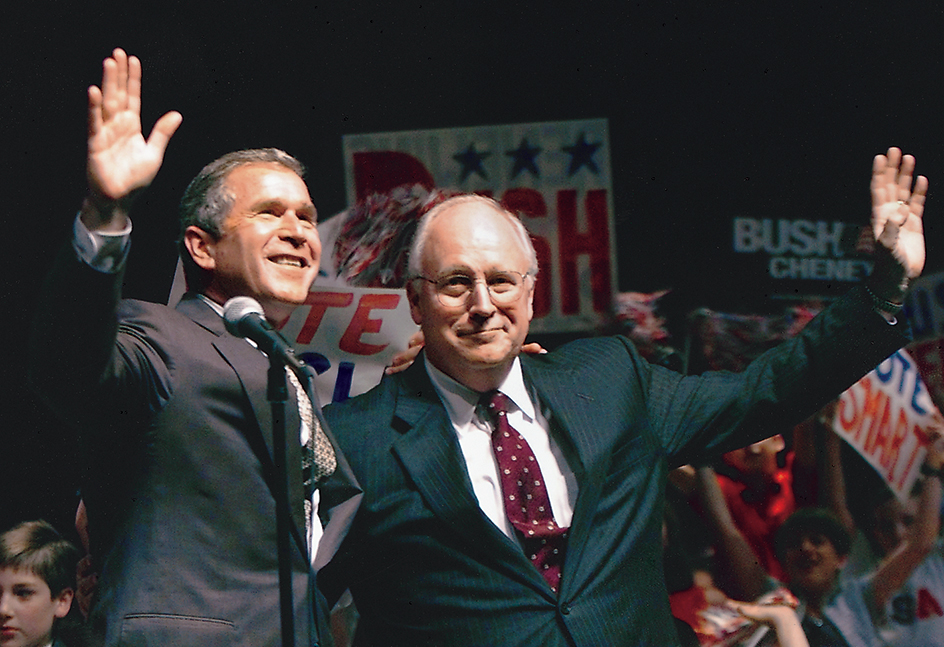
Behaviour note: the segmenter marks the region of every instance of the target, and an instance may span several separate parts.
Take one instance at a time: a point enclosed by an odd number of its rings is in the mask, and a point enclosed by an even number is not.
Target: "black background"
[[[185,185],[204,163],[229,150],[260,146],[283,147],[309,165],[309,185],[322,217],[344,209],[342,134],[606,117],[609,121],[621,291],[673,287],[677,308],[765,309],[769,285],[745,278],[744,261],[730,252],[731,217],[803,218],[867,223],[871,157],[893,144],[917,156],[919,171],[931,177],[927,223],[930,272],[944,267],[935,188],[944,178],[943,8],[932,1],[763,3],[709,0],[653,3],[585,2],[554,10],[551,4],[484,1],[472,3],[96,2],[38,2],[3,10],[1,101],[4,224],[2,339],[7,349],[1,442],[0,528],[20,518],[44,516],[65,527],[70,521],[79,471],[74,446],[54,440],[59,427],[24,388],[25,340],[36,289],[84,194],[85,88],[100,81],[101,60],[119,45],[144,61],[144,128],[170,108],[185,115],[157,180],[136,206],[134,243],[125,295],[165,301],[175,265],[176,203]]]

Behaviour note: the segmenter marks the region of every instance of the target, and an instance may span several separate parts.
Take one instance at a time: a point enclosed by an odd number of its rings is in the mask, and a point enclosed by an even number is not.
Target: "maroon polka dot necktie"
[[[559,587],[568,529],[559,527],[553,518],[549,498],[540,468],[528,443],[508,422],[507,416],[510,400],[497,390],[483,394],[481,401],[493,424],[492,444],[498,465],[506,515],[515,529],[527,556],[556,593]]]

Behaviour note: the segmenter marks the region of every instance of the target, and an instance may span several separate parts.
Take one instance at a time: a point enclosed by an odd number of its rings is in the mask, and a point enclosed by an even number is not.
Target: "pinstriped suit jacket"
[[[626,338],[598,338],[575,342],[547,355],[521,357],[525,379],[551,414],[551,431],[565,451],[579,488],[558,598],[518,548],[486,518],[477,505],[454,432],[421,361],[360,397],[325,408],[326,415],[365,493],[351,530],[334,561],[319,576],[330,593],[349,585],[361,615],[358,644],[408,646],[560,646],[675,645],[677,640],[670,617],[662,573],[661,538],[663,495],[667,472],[675,466],[753,442],[751,431],[802,419],[857,380],[908,340],[873,311],[863,295],[854,290],[809,324],[800,336],[763,355],[742,374],[711,373],[687,378],[644,361]]]

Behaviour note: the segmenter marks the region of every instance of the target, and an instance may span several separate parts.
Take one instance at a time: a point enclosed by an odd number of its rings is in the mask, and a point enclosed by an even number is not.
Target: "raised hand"
[[[872,203],[872,228],[876,242],[876,266],[870,286],[884,299],[894,302],[900,302],[909,281],[920,275],[925,264],[925,244],[922,221],[928,182],[927,177],[919,176],[914,181],[915,158],[910,155],[903,155],[898,148],[891,147],[885,155],[877,155],[874,160],[871,185]],[[883,262],[883,252],[886,258],[890,255],[894,262]]]
[[[774,629],[777,637],[777,643],[783,647],[810,647],[796,613],[792,607],[781,604],[772,604],[750,603],[729,600],[726,605],[748,619],[768,625]]]
[[[123,227],[125,211],[135,193],[150,184],[160,168],[168,142],[181,123],[183,117],[176,111],[168,112],[158,120],[148,138],[144,139],[141,123],[141,62],[136,56],[129,57],[121,48],[116,48],[111,56],[104,61],[101,88],[92,85],[88,91],[88,146],[87,175],[90,195],[82,214],[87,226],[92,228]]]

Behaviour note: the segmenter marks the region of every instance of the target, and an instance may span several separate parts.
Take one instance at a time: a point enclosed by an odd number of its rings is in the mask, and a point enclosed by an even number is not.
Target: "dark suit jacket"
[[[862,295],[854,292],[835,304],[800,335],[756,360],[743,374],[712,373],[688,378],[645,362],[625,337],[599,338],[575,342],[547,355],[521,357],[524,378],[550,413],[551,431],[566,453],[579,487],[558,598],[520,550],[478,508],[453,428],[421,361],[360,397],[325,408],[326,415],[365,493],[351,530],[334,561],[319,576],[330,595],[349,585],[361,615],[358,637],[364,645],[506,646],[633,646],[678,644],[663,583],[661,537],[666,472],[679,464],[746,445],[774,424],[801,420],[850,385],[907,341],[875,313]]]
[[[273,413],[266,397],[268,360],[243,340],[227,334],[221,317],[199,298],[186,296],[176,309],[139,301],[118,301],[122,276],[99,273],[76,260],[71,248],[61,255],[44,291],[33,342],[32,381],[70,428],[80,429],[90,471],[83,492],[88,511],[93,559],[101,574],[90,621],[106,645],[231,646],[256,647],[281,644],[271,430]],[[331,644],[327,625],[314,622],[313,610],[324,623],[327,609],[321,597],[315,604],[304,534],[299,442],[291,442],[300,423],[293,399],[285,406],[288,454],[289,491],[295,527],[291,552],[297,645],[324,643]],[[356,508],[359,492],[341,454],[332,495],[323,497],[321,511],[332,515],[321,546],[329,553],[336,548]]]

